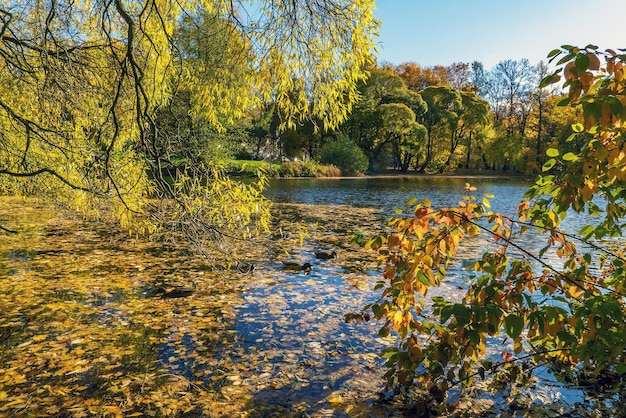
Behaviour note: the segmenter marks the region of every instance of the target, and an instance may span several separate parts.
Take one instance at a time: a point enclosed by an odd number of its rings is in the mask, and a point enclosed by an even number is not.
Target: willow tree
[[[373,0],[269,0],[251,3],[216,0],[167,0],[35,0],[27,2],[11,0],[0,6],[0,182],[1,191],[48,197],[74,208],[97,213],[113,213],[127,225],[137,225],[139,218],[149,230],[185,230],[188,237],[219,237],[229,229],[239,230],[250,222],[262,226],[267,220],[267,206],[259,205],[261,185],[243,186],[222,178],[214,166],[178,163],[173,180],[162,176],[164,166],[170,166],[169,138],[154,117],[184,85],[190,95],[190,117],[202,116],[217,129],[222,129],[262,101],[278,103],[286,127],[299,119],[317,117],[329,128],[344,120],[357,96],[356,83],[365,78],[364,67],[370,60],[377,23],[372,14]],[[199,15],[219,20],[220,33],[208,34],[215,48],[193,47],[181,48],[176,36],[181,27],[202,32]]]

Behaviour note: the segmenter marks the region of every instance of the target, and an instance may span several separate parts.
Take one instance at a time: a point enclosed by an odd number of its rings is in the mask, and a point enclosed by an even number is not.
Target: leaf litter
[[[382,221],[375,210],[345,206],[274,204],[275,234],[251,242],[235,242],[229,252],[256,267],[245,274],[236,270],[217,251],[211,264],[180,243],[162,243],[133,238],[109,223],[92,221],[42,207],[35,202],[0,197],[0,221],[21,233],[17,235],[3,235],[0,244],[0,416],[234,416],[341,416],[415,416],[429,413],[420,405],[404,405],[381,396],[384,368],[377,354],[394,341],[379,339],[377,323],[344,324],[344,313],[359,310],[373,299],[378,270],[373,255],[347,243],[354,232],[369,235],[380,232]],[[450,416],[507,416],[507,399],[475,394],[475,398],[461,398],[453,411],[437,411]],[[525,416],[590,415],[536,396],[523,410]],[[311,272],[286,272],[281,267],[282,260],[292,259],[313,264]],[[180,289],[194,287],[182,298],[162,298],[154,292],[155,286]],[[317,260],[314,253],[320,249],[337,251],[337,259]],[[518,409],[509,416],[522,416]]]

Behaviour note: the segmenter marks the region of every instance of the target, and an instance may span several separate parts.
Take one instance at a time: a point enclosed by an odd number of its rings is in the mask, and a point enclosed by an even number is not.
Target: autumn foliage
[[[466,194],[456,207],[433,209],[429,201],[410,201],[411,212],[393,217],[389,222],[390,232],[372,239],[365,245],[378,252],[383,271],[380,298],[360,313],[347,315],[346,320],[366,321],[371,314],[383,323],[379,333],[382,338],[396,332],[400,343],[384,350],[382,356],[386,359],[388,387],[405,394],[419,388],[440,403],[452,386],[468,387],[477,377],[507,384],[529,383],[537,366],[548,364],[578,381],[596,381],[600,376],[623,388],[626,371],[626,261],[622,236],[623,217],[626,213],[626,144],[623,136],[626,99],[624,69],[625,54],[609,50],[602,52],[590,45],[584,48],[565,46],[550,53],[549,58],[557,61],[557,71],[543,80],[542,87],[564,79],[568,94],[560,105],[582,108],[583,120],[573,126],[574,134],[568,140],[583,139],[586,144],[579,153],[549,149],[542,174],[527,192],[514,216],[491,212],[487,195],[484,199],[473,198],[474,186],[466,185]],[[489,237],[490,243],[482,255],[466,267],[468,281],[459,301],[440,296],[425,299],[429,291],[449,279],[446,268],[462,249],[462,242],[478,235]],[[576,215],[584,220],[579,231],[562,230],[562,220]],[[521,237],[530,234],[545,246],[538,251],[525,248]],[[493,356],[494,337],[507,348],[498,356]]]

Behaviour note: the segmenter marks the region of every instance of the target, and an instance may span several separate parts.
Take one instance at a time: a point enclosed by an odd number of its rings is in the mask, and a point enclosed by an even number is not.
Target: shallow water
[[[463,193],[465,179],[358,179],[354,180],[273,180],[267,193],[273,200],[297,204],[274,207],[281,220],[277,227],[286,234],[280,239],[262,242],[245,254],[256,264],[252,274],[213,270],[179,248],[128,239],[123,233],[112,234],[108,226],[75,219],[63,219],[41,210],[30,209],[28,203],[2,202],[0,220],[24,231],[20,237],[3,237],[0,250],[0,415],[30,414],[53,415],[65,410],[76,416],[116,414],[149,413],[158,415],[229,416],[404,416],[400,405],[378,402],[384,371],[377,353],[394,342],[377,337],[378,324],[371,322],[355,325],[343,323],[344,313],[359,310],[378,296],[373,288],[379,276],[372,260],[346,243],[351,231],[374,233],[394,210],[410,197],[429,198],[435,207],[455,204]],[[525,403],[537,404],[540,412],[558,399],[562,416],[594,416],[579,407],[589,393],[561,383],[545,370],[538,370],[539,383],[519,395]],[[479,193],[494,193],[492,207],[496,210],[512,210],[527,185],[517,180],[474,180]],[[186,283],[192,280],[199,288],[191,297],[170,300],[149,297],[149,289],[162,280]],[[480,390],[481,413],[504,416],[516,414],[508,408],[510,393]],[[451,281],[431,294],[459,295],[466,279],[461,258],[449,270]],[[314,264],[309,274],[282,271],[281,260],[293,259]],[[318,224],[300,246],[295,236],[302,220]],[[335,248],[340,256],[335,260],[318,261],[313,253],[320,248]],[[484,242],[475,239],[465,247],[465,253],[475,256],[484,250]],[[500,340],[490,354],[497,356],[502,347]]]
[[[400,178],[324,179],[281,179],[272,181],[266,195],[274,201],[318,205],[347,205],[374,208],[380,211],[379,218],[383,220],[394,214],[394,208],[403,208],[403,203],[413,197],[431,200],[433,208],[438,208],[455,205],[465,193],[465,184],[469,182],[478,189],[472,193],[480,199],[482,195],[490,194],[494,197],[490,198],[491,208],[494,212],[513,213],[530,184],[527,180],[499,178],[495,179],[433,178]],[[547,403],[557,402],[567,406],[582,405],[589,401],[589,393],[572,385],[558,381],[546,366],[535,370],[534,376],[538,379],[537,384],[528,389],[526,397],[532,402]],[[454,300],[454,294],[466,287],[467,274],[463,267],[468,259],[478,257],[491,244],[482,237],[466,241],[459,252],[460,256],[448,269],[449,281],[439,289],[432,289],[428,296],[443,295]],[[562,224],[563,230],[575,232],[586,223],[594,223],[594,219],[578,214],[570,214]],[[538,233],[531,231],[518,240],[521,245],[535,254],[539,251],[544,241]],[[491,340],[488,356],[494,360],[501,360],[500,354],[503,349],[512,350],[501,337]],[[558,267],[562,261],[552,252],[547,252],[544,257],[545,261]],[[358,296],[366,302],[375,300],[377,293],[368,289]],[[613,405],[611,394],[607,394],[607,405]],[[301,298],[302,292],[312,291],[303,288],[298,294]],[[342,275],[341,271],[328,273]]]

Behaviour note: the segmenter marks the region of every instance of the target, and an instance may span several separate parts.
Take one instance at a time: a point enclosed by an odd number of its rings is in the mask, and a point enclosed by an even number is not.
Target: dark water
[[[269,199],[276,202],[327,205],[348,205],[373,208],[381,210],[381,220],[385,220],[394,215],[397,208],[410,211],[404,204],[412,198],[431,200],[433,210],[457,205],[464,195],[472,195],[480,202],[485,195],[493,195],[488,199],[491,211],[510,215],[514,214],[526,191],[532,184],[532,180],[515,177],[415,177],[380,177],[374,178],[319,179],[273,179],[265,193]],[[563,231],[575,234],[585,225],[597,223],[599,219],[590,217],[584,214],[570,213],[560,226]],[[539,234],[532,230],[521,237],[519,243],[536,254],[545,243],[545,239],[541,239]],[[473,241],[467,249],[471,257],[476,255],[472,248],[483,251],[485,242]],[[560,260],[551,253],[547,253],[547,261],[560,265]],[[469,193],[464,190],[468,183],[477,189]],[[603,202],[595,202],[601,207]]]
[[[475,195],[493,194],[492,207],[494,211],[510,212],[514,211],[524,192],[531,183],[527,180],[516,178],[500,178],[424,177],[403,177],[396,178],[304,179],[276,179],[272,180],[266,194],[272,201],[309,204],[332,205],[352,205],[360,207],[373,207],[392,214],[394,208],[401,207],[409,199],[414,197],[420,200],[426,198],[432,202],[433,207],[444,207],[456,204],[466,192],[464,192],[465,183],[469,183],[477,188]]]

